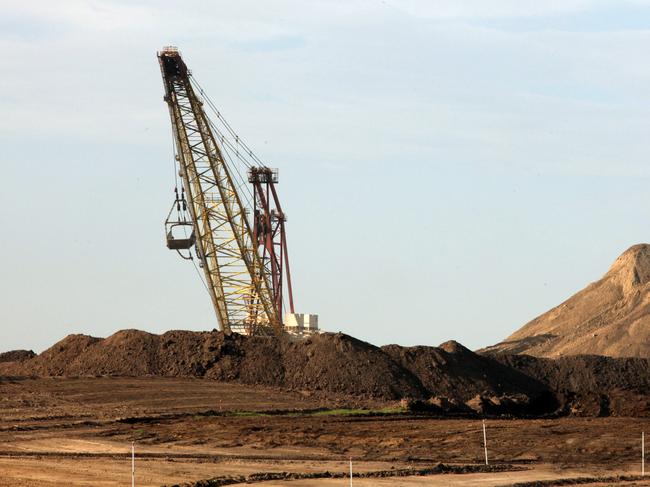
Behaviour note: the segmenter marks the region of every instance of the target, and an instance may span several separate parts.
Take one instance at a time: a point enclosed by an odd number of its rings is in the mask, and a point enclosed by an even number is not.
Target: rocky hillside
[[[561,304],[531,321],[499,344],[486,348],[481,352],[519,354],[525,354],[542,357],[557,357],[571,355],[589,354],[616,357],[637,357],[650,358],[650,244],[640,244],[632,247],[619,256],[605,275]]]

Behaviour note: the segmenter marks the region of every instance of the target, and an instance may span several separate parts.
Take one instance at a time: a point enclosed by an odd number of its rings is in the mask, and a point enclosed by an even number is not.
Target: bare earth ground
[[[607,273],[599,280],[589,285],[562,303],[532,320],[500,343],[486,349],[495,352],[513,353],[555,358],[571,355],[590,354],[614,357],[650,357],[650,315],[648,305],[650,301],[650,244],[639,244],[631,247],[617,258]]]
[[[311,396],[263,388],[226,384],[202,379],[101,378],[0,379],[0,486],[122,486],[130,484],[130,443],[136,440],[137,486],[161,486],[222,476],[245,475],[261,472],[346,472],[350,456],[357,472],[429,467],[438,463],[471,465],[483,462],[481,421],[466,419],[444,419],[410,414],[360,415],[342,411],[332,413],[317,410],[331,405]],[[504,486],[528,481],[639,474],[640,466],[640,432],[650,430],[649,419],[619,418],[568,418],[551,420],[487,420],[490,461],[495,464],[508,463],[525,469],[521,471],[355,479],[354,486],[471,486]],[[346,479],[308,479],[287,481],[267,481],[260,485],[323,486],[348,485]],[[589,483],[593,486],[614,485],[650,486],[650,481],[637,481]],[[369,408],[394,407],[390,404],[368,404]]]

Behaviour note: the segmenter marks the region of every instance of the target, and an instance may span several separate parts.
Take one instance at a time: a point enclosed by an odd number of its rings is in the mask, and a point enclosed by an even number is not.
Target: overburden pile
[[[560,360],[504,355],[493,356],[474,353],[456,342],[448,342],[438,347],[405,347],[390,345],[380,348],[346,335],[325,333],[300,341],[269,337],[249,337],[215,331],[209,332],[172,331],[159,335],[133,330],[124,330],[104,339],[81,335],[70,335],[37,356],[22,352],[7,356],[10,360],[0,361],[0,376],[142,376],[201,377],[214,380],[275,387],[356,402],[368,399],[387,401],[404,400],[411,408],[449,414],[474,414],[532,416],[556,414],[607,415],[650,415],[647,393],[650,387],[650,359],[615,359],[603,357],[566,357]]]
[[[604,276],[577,293],[564,302],[528,323],[503,341],[484,350],[493,353],[523,354],[553,358],[571,355],[589,354],[616,357],[633,357],[650,358],[650,244],[639,244],[631,247],[618,257]]]

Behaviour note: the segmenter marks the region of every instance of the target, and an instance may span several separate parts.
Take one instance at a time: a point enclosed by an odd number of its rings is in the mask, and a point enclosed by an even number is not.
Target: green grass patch
[[[407,412],[405,408],[401,407],[387,407],[371,409],[353,408],[321,409],[313,410],[279,411],[232,411],[225,413],[226,416],[237,417],[249,417],[253,418],[258,417],[295,417],[318,416],[360,416],[387,415],[402,414]]]
[[[335,409],[319,411],[312,413],[315,416],[331,416],[329,415],[338,416],[371,415],[398,414],[404,413],[405,409],[400,407],[384,407],[386,408],[372,409]]]
[[[250,411],[236,411],[231,413],[232,416],[241,417],[260,417],[269,416],[271,415],[262,412]]]

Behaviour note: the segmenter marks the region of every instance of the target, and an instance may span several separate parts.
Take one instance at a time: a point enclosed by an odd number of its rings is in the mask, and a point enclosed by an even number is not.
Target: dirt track
[[[300,394],[194,379],[134,378],[88,378],[84,379],[32,379],[0,383],[0,479],[2,486],[125,485],[130,481],[128,456],[131,440],[135,438],[138,457],[138,485],[160,486],[222,476],[247,475],[259,472],[346,472],[348,457],[353,457],[355,471],[363,472],[407,468],[428,468],[438,463],[479,465],[483,460],[480,421],[465,419],[444,419],[410,414],[358,415],[358,411],[323,411],[318,408],[335,406]],[[568,418],[557,420],[488,420],[489,457],[494,464],[509,463],[532,470],[520,472],[356,480],[355,485],[425,485],[456,485],[497,485],[540,479],[634,473],[638,471],[640,429],[650,430],[650,420],[622,418]],[[340,485],[341,479],[291,480],[291,486]],[[395,407],[392,403],[368,404],[368,408]],[[264,485],[287,485],[287,481],[268,481]],[[620,485],[645,485],[635,482]]]

